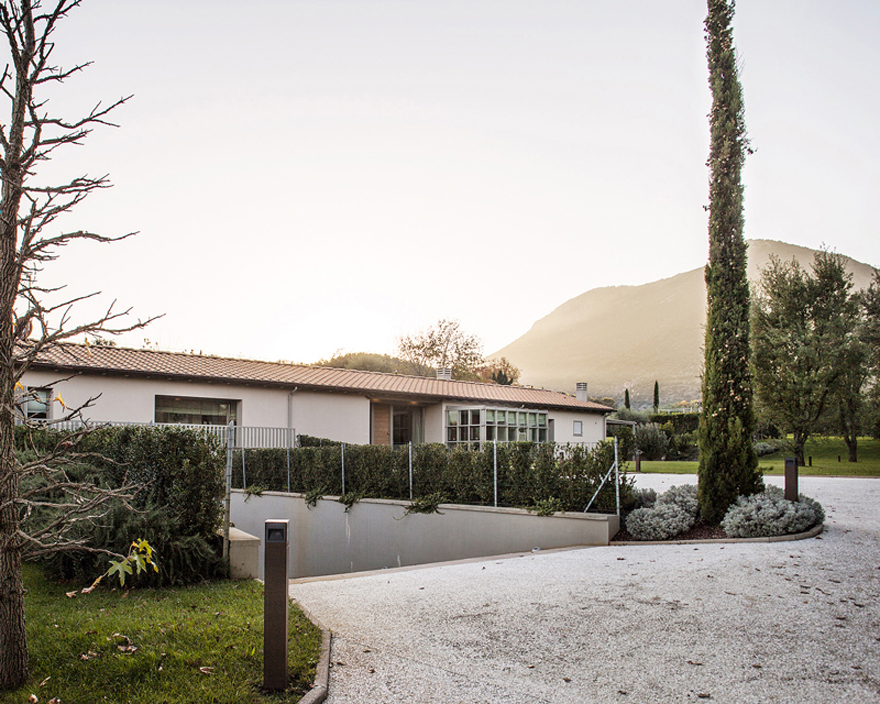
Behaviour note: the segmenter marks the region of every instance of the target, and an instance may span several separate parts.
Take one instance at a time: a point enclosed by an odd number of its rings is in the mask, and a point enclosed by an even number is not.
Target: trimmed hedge
[[[357,493],[365,497],[410,500],[408,447],[394,448],[383,445],[324,445],[286,449],[245,450],[242,469],[242,450],[235,451],[233,459],[233,486],[238,488],[255,487],[267,490],[336,495]],[[555,499],[568,511],[582,511],[598,488],[602,478],[613,462],[613,445],[605,442],[591,450],[582,446],[525,443],[498,443],[498,505],[529,508]],[[419,444],[413,446],[413,475],[412,498],[441,494],[451,503],[490,505],[494,503],[494,461],[496,450],[491,443],[479,450],[451,449],[442,444]],[[608,482],[592,505],[599,511],[613,512],[616,508],[614,483]],[[633,479],[624,477],[621,481],[621,504],[626,509],[634,503]],[[343,452],[345,473],[345,493],[342,486]]]
[[[677,435],[697,432],[699,426],[700,414],[695,412],[690,413],[668,414],[652,414],[648,417],[650,421],[661,425],[671,424],[672,432]]]
[[[90,547],[126,554],[131,540],[146,538],[156,551],[160,571],[138,579],[138,585],[180,584],[199,581],[223,572],[216,533],[220,525],[225,484],[225,452],[218,440],[197,430],[172,427],[123,426],[100,428],[80,437],[70,451],[80,454],[80,462],[67,470],[75,481],[87,480],[114,489],[134,482],[141,487],[130,502],[135,513],[118,504],[98,520],[81,524],[79,536],[86,536]],[[55,554],[46,560],[56,577],[88,581],[106,569],[107,556],[80,550],[73,550]],[[75,433],[45,429],[17,429],[17,450],[25,456],[48,452],[58,444],[78,437]],[[46,518],[35,514],[29,519],[36,523]]]

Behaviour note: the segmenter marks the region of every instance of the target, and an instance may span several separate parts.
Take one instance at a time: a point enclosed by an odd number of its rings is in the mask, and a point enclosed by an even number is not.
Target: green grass
[[[805,453],[806,458],[812,457],[812,466],[800,467],[798,474],[816,476],[880,476],[880,440],[869,438],[858,438],[858,461],[854,463],[847,462],[848,452],[843,439],[838,437],[816,437],[807,442]],[[697,473],[698,462],[662,461],[643,461],[640,466],[643,473],[665,473],[678,474]],[[766,474],[784,474],[784,461],[787,453],[780,451],[759,458],[759,465]],[[628,462],[628,471],[634,471],[635,467],[634,462]]]
[[[313,681],[321,643],[320,632],[295,605],[291,605],[289,657],[290,687],[286,693],[267,695],[260,692],[263,676],[263,585],[254,581],[227,581],[182,588],[122,591],[105,589],[69,598],[64,593],[73,587],[49,582],[34,565],[25,565],[27,634],[29,641],[31,679],[22,689],[0,695],[0,703],[26,702],[32,693],[43,703],[56,697],[64,704],[77,704],[138,702],[251,704],[297,702]],[[120,647],[130,645],[137,649],[126,653]]]

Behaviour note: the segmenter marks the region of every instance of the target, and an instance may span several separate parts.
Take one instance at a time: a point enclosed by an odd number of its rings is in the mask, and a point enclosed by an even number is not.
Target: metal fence
[[[295,429],[289,428],[248,426],[234,426],[233,436],[233,449],[282,449],[297,446]],[[225,446],[229,443],[230,427],[225,425],[177,424],[168,424],[148,422],[93,422],[77,420],[44,421],[45,426],[60,431],[76,431],[86,427],[97,428],[110,426],[163,427],[183,428],[200,431],[219,439]]]

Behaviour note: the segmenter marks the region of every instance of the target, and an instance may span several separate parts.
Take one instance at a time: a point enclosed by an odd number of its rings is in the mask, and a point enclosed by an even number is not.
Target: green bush
[[[135,511],[128,510],[119,502],[110,505],[108,511],[92,521],[85,521],[75,527],[73,536],[83,540],[88,548],[126,554],[131,540],[146,538],[156,550],[161,572],[148,583],[155,584],[179,584],[199,581],[221,570],[216,534],[221,522],[224,487],[225,452],[218,440],[197,430],[172,427],[125,426],[101,428],[78,438],[75,434],[46,429],[17,431],[18,451],[24,455],[37,449],[44,452],[61,442],[74,443],[68,449],[79,456],[80,461],[64,469],[73,481],[87,481],[110,489],[135,484],[139,487],[130,502]],[[91,580],[106,569],[107,556],[83,550],[72,550],[47,559],[57,578]],[[56,509],[47,507],[27,518],[34,526],[51,519]],[[54,501],[64,498],[63,492],[56,490],[44,498]]]
[[[649,460],[662,460],[666,455],[669,444],[669,439],[657,423],[648,423],[641,425],[635,427],[635,443],[638,450],[643,455]]]
[[[613,424],[607,426],[608,436],[617,439],[619,447],[619,454],[621,458],[629,459],[634,458],[635,445],[633,429],[631,426]]]
[[[698,430],[700,415],[699,413],[681,413],[677,414],[651,414],[648,421],[663,425],[670,424],[672,435],[682,435],[690,433],[694,433]]]

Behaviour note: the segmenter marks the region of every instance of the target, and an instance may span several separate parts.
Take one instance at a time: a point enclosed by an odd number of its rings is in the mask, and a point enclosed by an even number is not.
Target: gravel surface
[[[735,703],[868,704],[880,701],[880,479],[801,478],[800,491],[822,502],[827,514],[826,529],[819,537],[795,542],[617,546],[537,553],[513,558],[453,564],[334,580],[293,583],[290,592],[333,632],[329,703],[414,702],[504,702],[653,703],[714,701]],[[661,490],[696,478],[687,476],[638,475],[637,484]]]

